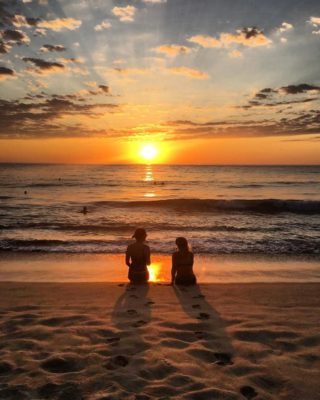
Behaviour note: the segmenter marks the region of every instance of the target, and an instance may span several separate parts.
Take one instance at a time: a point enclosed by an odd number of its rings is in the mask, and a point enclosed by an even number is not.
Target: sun
[[[143,145],[140,150],[139,153],[142,158],[147,161],[152,161],[157,157],[158,153],[158,149],[152,144],[145,144],[147,145]]]

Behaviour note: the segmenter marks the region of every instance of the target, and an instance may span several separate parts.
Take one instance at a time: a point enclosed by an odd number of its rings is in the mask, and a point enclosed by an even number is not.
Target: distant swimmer
[[[87,207],[85,205],[82,210],[83,211],[79,211],[84,214],[84,215],[88,213]]]
[[[25,189],[24,194],[27,195],[27,191]]]

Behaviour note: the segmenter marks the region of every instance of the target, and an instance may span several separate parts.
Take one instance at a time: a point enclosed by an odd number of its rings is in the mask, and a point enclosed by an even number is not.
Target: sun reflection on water
[[[145,172],[144,181],[147,182],[153,182],[154,180],[152,166],[150,165],[146,165],[145,168]]]
[[[152,263],[152,264],[148,266],[149,276],[149,281],[152,282],[160,282],[165,281],[165,277],[163,276],[162,265],[161,263]]]
[[[153,173],[152,166],[150,165],[146,165],[145,168],[145,172],[143,180],[146,182],[150,184],[155,183]],[[156,196],[156,194],[154,190],[152,189],[144,193],[144,197],[148,198],[152,198]]]

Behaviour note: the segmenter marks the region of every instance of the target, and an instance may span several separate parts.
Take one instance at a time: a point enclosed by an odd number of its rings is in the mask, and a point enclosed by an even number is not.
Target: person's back
[[[172,269],[171,273],[172,277],[172,284],[191,285],[196,283],[196,278],[193,271],[194,256],[192,252],[188,249],[188,243],[186,239],[182,237],[176,238],[176,243],[178,247],[178,251],[174,252],[172,256]]]
[[[138,228],[133,236],[136,240],[136,242],[131,244],[127,247],[126,256],[126,263],[129,269],[128,277],[131,283],[147,283],[149,278],[149,273],[147,267],[151,263],[150,258],[150,248],[144,242],[147,236],[145,230],[141,228]]]

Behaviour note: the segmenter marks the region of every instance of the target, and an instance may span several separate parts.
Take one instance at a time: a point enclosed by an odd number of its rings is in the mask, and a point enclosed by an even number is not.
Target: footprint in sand
[[[76,372],[81,370],[84,368],[82,364],[78,359],[71,357],[51,357],[41,363],[41,368],[48,371],[52,373],[61,373]]]
[[[194,332],[196,337],[198,338],[196,339],[204,339],[205,337],[205,333],[201,331],[196,331]]]
[[[195,299],[205,298],[205,295],[201,294],[197,295],[192,297]]]
[[[134,294],[131,294],[129,297],[131,298],[138,299],[138,296]]]
[[[126,285],[122,283],[123,284],[118,284],[119,287],[124,287]]]
[[[146,324],[147,324],[147,322],[143,320],[140,320],[131,325],[134,327],[140,327]]]
[[[202,320],[206,320],[210,319],[210,315],[206,313],[199,313],[198,317],[196,318]]]
[[[137,315],[138,314],[136,310],[132,309],[128,309],[130,310],[127,310],[127,314],[131,315],[129,316]]]
[[[229,354],[225,353],[214,353],[215,358],[216,356],[217,362],[216,360],[215,364],[224,366],[225,365],[232,365],[233,363]]]
[[[115,369],[119,367],[124,367],[128,365],[129,361],[127,357],[120,355],[118,355],[114,357],[105,365],[105,368],[111,370]]]
[[[201,308],[201,305],[197,304],[195,304],[191,306],[193,307],[191,308],[197,309]]]
[[[110,343],[118,343],[120,341],[120,337],[109,337],[111,338],[107,338],[107,342]]]
[[[13,370],[13,366],[10,363],[6,362],[0,362],[0,375],[8,374],[9,373]]]
[[[136,287],[128,287],[127,286],[126,291],[135,291],[136,289]]]
[[[249,400],[252,399],[258,395],[258,394],[254,388],[250,386],[244,386],[240,388],[240,392],[245,398]]]
[[[147,306],[155,304],[155,302],[151,301],[146,302],[144,305]]]

